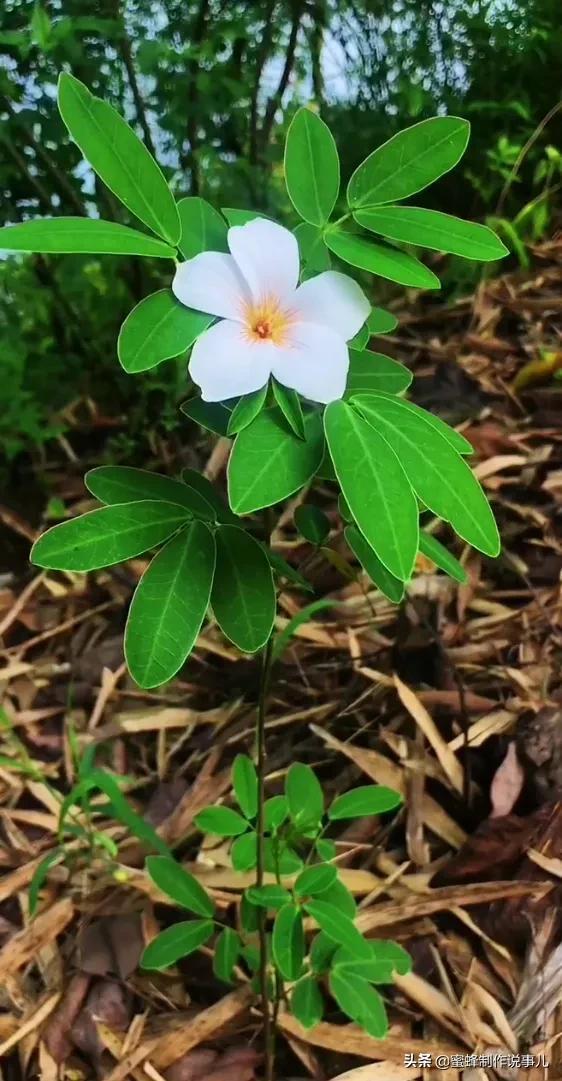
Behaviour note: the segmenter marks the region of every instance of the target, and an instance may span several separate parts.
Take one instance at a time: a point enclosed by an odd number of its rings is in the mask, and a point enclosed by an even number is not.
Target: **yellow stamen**
[[[276,345],[282,345],[286,344],[289,329],[294,321],[294,314],[289,310],[282,308],[278,300],[272,297],[268,297],[257,304],[248,305],[244,317],[247,335],[251,341],[258,343],[269,341]]]

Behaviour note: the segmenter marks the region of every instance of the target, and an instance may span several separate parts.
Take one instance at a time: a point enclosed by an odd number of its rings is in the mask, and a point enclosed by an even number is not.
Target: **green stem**
[[[273,656],[273,636],[271,636],[264,649],[262,657],[262,668],[258,703],[256,732],[257,742],[258,806],[257,825],[257,886],[262,887],[264,879],[264,859],[265,843],[264,820],[266,759],[266,708]],[[259,920],[260,964],[260,982],[264,1030],[265,1058],[265,1081],[274,1081],[274,1070],[275,1038],[269,1006],[268,983],[268,961],[267,954],[266,911],[260,909]]]
[[[337,228],[342,222],[346,221],[352,217],[352,210],[344,214],[339,218],[334,221],[331,221],[326,225],[325,230],[330,231]]]

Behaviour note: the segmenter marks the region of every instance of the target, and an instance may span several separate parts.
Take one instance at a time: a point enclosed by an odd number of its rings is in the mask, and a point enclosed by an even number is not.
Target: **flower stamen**
[[[244,315],[245,328],[249,340],[255,342],[270,342],[275,345],[286,345],[289,329],[294,321],[294,314],[289,310],[282,308],[276,297],[268,297],[259,303],[248,305]]]

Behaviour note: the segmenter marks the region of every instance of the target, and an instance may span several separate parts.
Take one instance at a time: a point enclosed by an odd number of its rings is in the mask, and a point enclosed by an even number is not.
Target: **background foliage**
[[[538,125],[559,102],[562,64],[562,30],[558,0],[254,0],[101,0],[94,10],[82,0],[6,0],[0,23],[1,223],[14,223],[36,215],[87,214],[126,221],[113,196],[84,164],[67,135],[55,106],[56,76],[62,68],[73,73],[127,116],[162,163],[176,194],[199,194],[224,206],[252,205],[292,224],[294,217],[282,185],[281,164],[285,132],[297,103],[314,102],[332,129],[341,152],[344,180],[367,152],[406,124],[440,112],[464,115],[473,122],[473,137],[463,167],[431,188],[428,205],[476,219],[490,214],[505,221],[503,236],[521,260],[526,257],[521,242],[546,230],[560,175],[561,116],[557,111],[541,129]],[[65,424],[56,413],[74,399],[90,395],[102,412],[127,412],[131,442],[121,448],[125,459],[142,461],[148,432],[177,424],[176,402],[186,396],[185,364],[173,362],[133,380],[122,372],[116,360],[116,338],[121,322],[134,303],[161,284],[164,270],[154,262],[120,258],[31,256],[0,261],[0,318],[3,377],[0,383],[0,446],[9,461],[41,444]],[[452,291],[466,285],[467,268],[452,260],[447,285]],[[534,140],[512,182],[512,171],[529,139]]]

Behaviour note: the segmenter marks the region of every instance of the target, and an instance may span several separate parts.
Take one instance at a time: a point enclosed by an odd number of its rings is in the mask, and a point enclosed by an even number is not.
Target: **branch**
[[[313,21],[310,39],[310,47],[313,89],[315,101],[321,106],[324,94],[324,88],[322,66],[322,53],[324,33],[326,25],[326,15],[325,0],[315,0],[311,14]]]
[[[8,97],[3,94],[2,99],[3,106],[17,125],[28,145],[33,148],[37,156],[42,162],[57,184],[57,192],[60,196],[64,192],[71,206],[82,216],[85,212],[85,207],[82,201],[72,186],[68,178],[53,159],[47,150],[38,142],[33,134],[21,120]]]
[[[294,66],[298,36],[304,11],[304,0],[292,0],[293,15],[285,62],[276,92],[270,98],[266,108],[264,121],[261,134],[262,149],[266,148],[269,143],[277,109],[280,105]]]
[[[249,160],[252,165],[256,165],[258,161],[258,141],[259,137],[258,126],[258,118],[259,94],[262,74],[268,57],[272,41],[276,0],[269,0],[268,7],[261,35],[261,40],[257,58],[254,84],[250,108]]]
[[[186,157],[186,162],[191,172],[191,193],[196,196],[199,192],[200,186],[198,170],[197,153],[199,143],[196,117],[198,93],[197,83],[198,65],[198,48],[203,41],[209,9],[209,0],[200,0],[200,2],[191,37],[192,55],[188,64],[188,77],[187,100],[188,113],[187,120],[187,131],[189,147]]]
[[[127,74],[133,97],[137,118],[142,130],[145,144],[153,156],[156,157],[156,152],[143,99],[140,90],[136,74],[131,44],[126,31],[123,20],[122,34],[120,40],[120,51]]]

